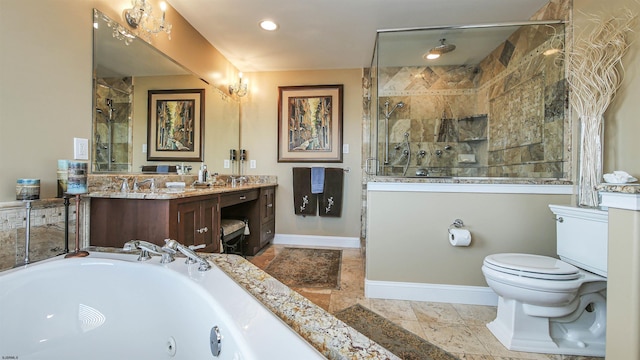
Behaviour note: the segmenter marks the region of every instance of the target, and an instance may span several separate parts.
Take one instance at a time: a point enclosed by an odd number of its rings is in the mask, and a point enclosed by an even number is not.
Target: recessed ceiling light
[[[277,25],[274,21],[268,20],[261,20],[259,24],[262,29],[268,31],[274,31],[278,29],[278,23]]]

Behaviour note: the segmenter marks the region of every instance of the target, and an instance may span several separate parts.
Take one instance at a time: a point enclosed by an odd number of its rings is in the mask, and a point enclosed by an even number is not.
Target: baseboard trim
[[[328,236],[306,235],[282,234],[276,234],[272,243],[276,245],[286,245],[309,246],[334,247],[347,248],[360,248],[360,239],[357,237],[344,237]]]
[[[486,305],[497,306],[498,300],[498,296],[488,287],[433,284],[381,281],[365,279],[365,297],[370,298],[419,301],[440,302],[476,305]]]

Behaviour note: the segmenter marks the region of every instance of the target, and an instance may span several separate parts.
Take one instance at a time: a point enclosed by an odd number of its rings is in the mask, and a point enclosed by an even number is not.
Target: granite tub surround
[[[29,254],[30,262],[34,262],[46,259],[61,254],[64,249],[64,237],[65,215],[63,199],[44,199],[42,200],[32,201],[30,237],[30,250]],[[0,271],[5,270],[24,263],[26,236],[26,214],[25,203],[21,201],[0,203]],[[75,205],[72,200],[69,210],[69,232],[70,244],[75,240]]]
[[[241,257],[232,255],[207,254],[206,258],[214,263],[265,305],[270,310],[274,313],[329,359],[357,360],[362,359],[399,359],[398,357],[336,318],[301,295],[294,291]]]

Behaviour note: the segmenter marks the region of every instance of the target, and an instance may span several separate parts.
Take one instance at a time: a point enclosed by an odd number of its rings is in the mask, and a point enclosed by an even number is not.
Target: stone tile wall
[[[32,205],[30,225],[30,250],[29,254],[30,262],[42,260],[61,254],[64,249],[64,239],[65,211],[62,199],[32,201]],[[26,236],[26,207],[24,202],[12,202],[0,203],[0,270],[6,270],[18,265],[24,265]],[[72,200],[69,210],[69,239],[71,251],[75,248],[75,205]]]

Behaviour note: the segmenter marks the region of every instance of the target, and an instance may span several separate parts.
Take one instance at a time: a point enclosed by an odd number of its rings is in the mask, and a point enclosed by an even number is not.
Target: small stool
[[[248,224],[248,220],[228,219],[221,219],[221,240],[223,247],[223,253],[240,255],[245,256],[243,246],[245,234],[245,228]]]

